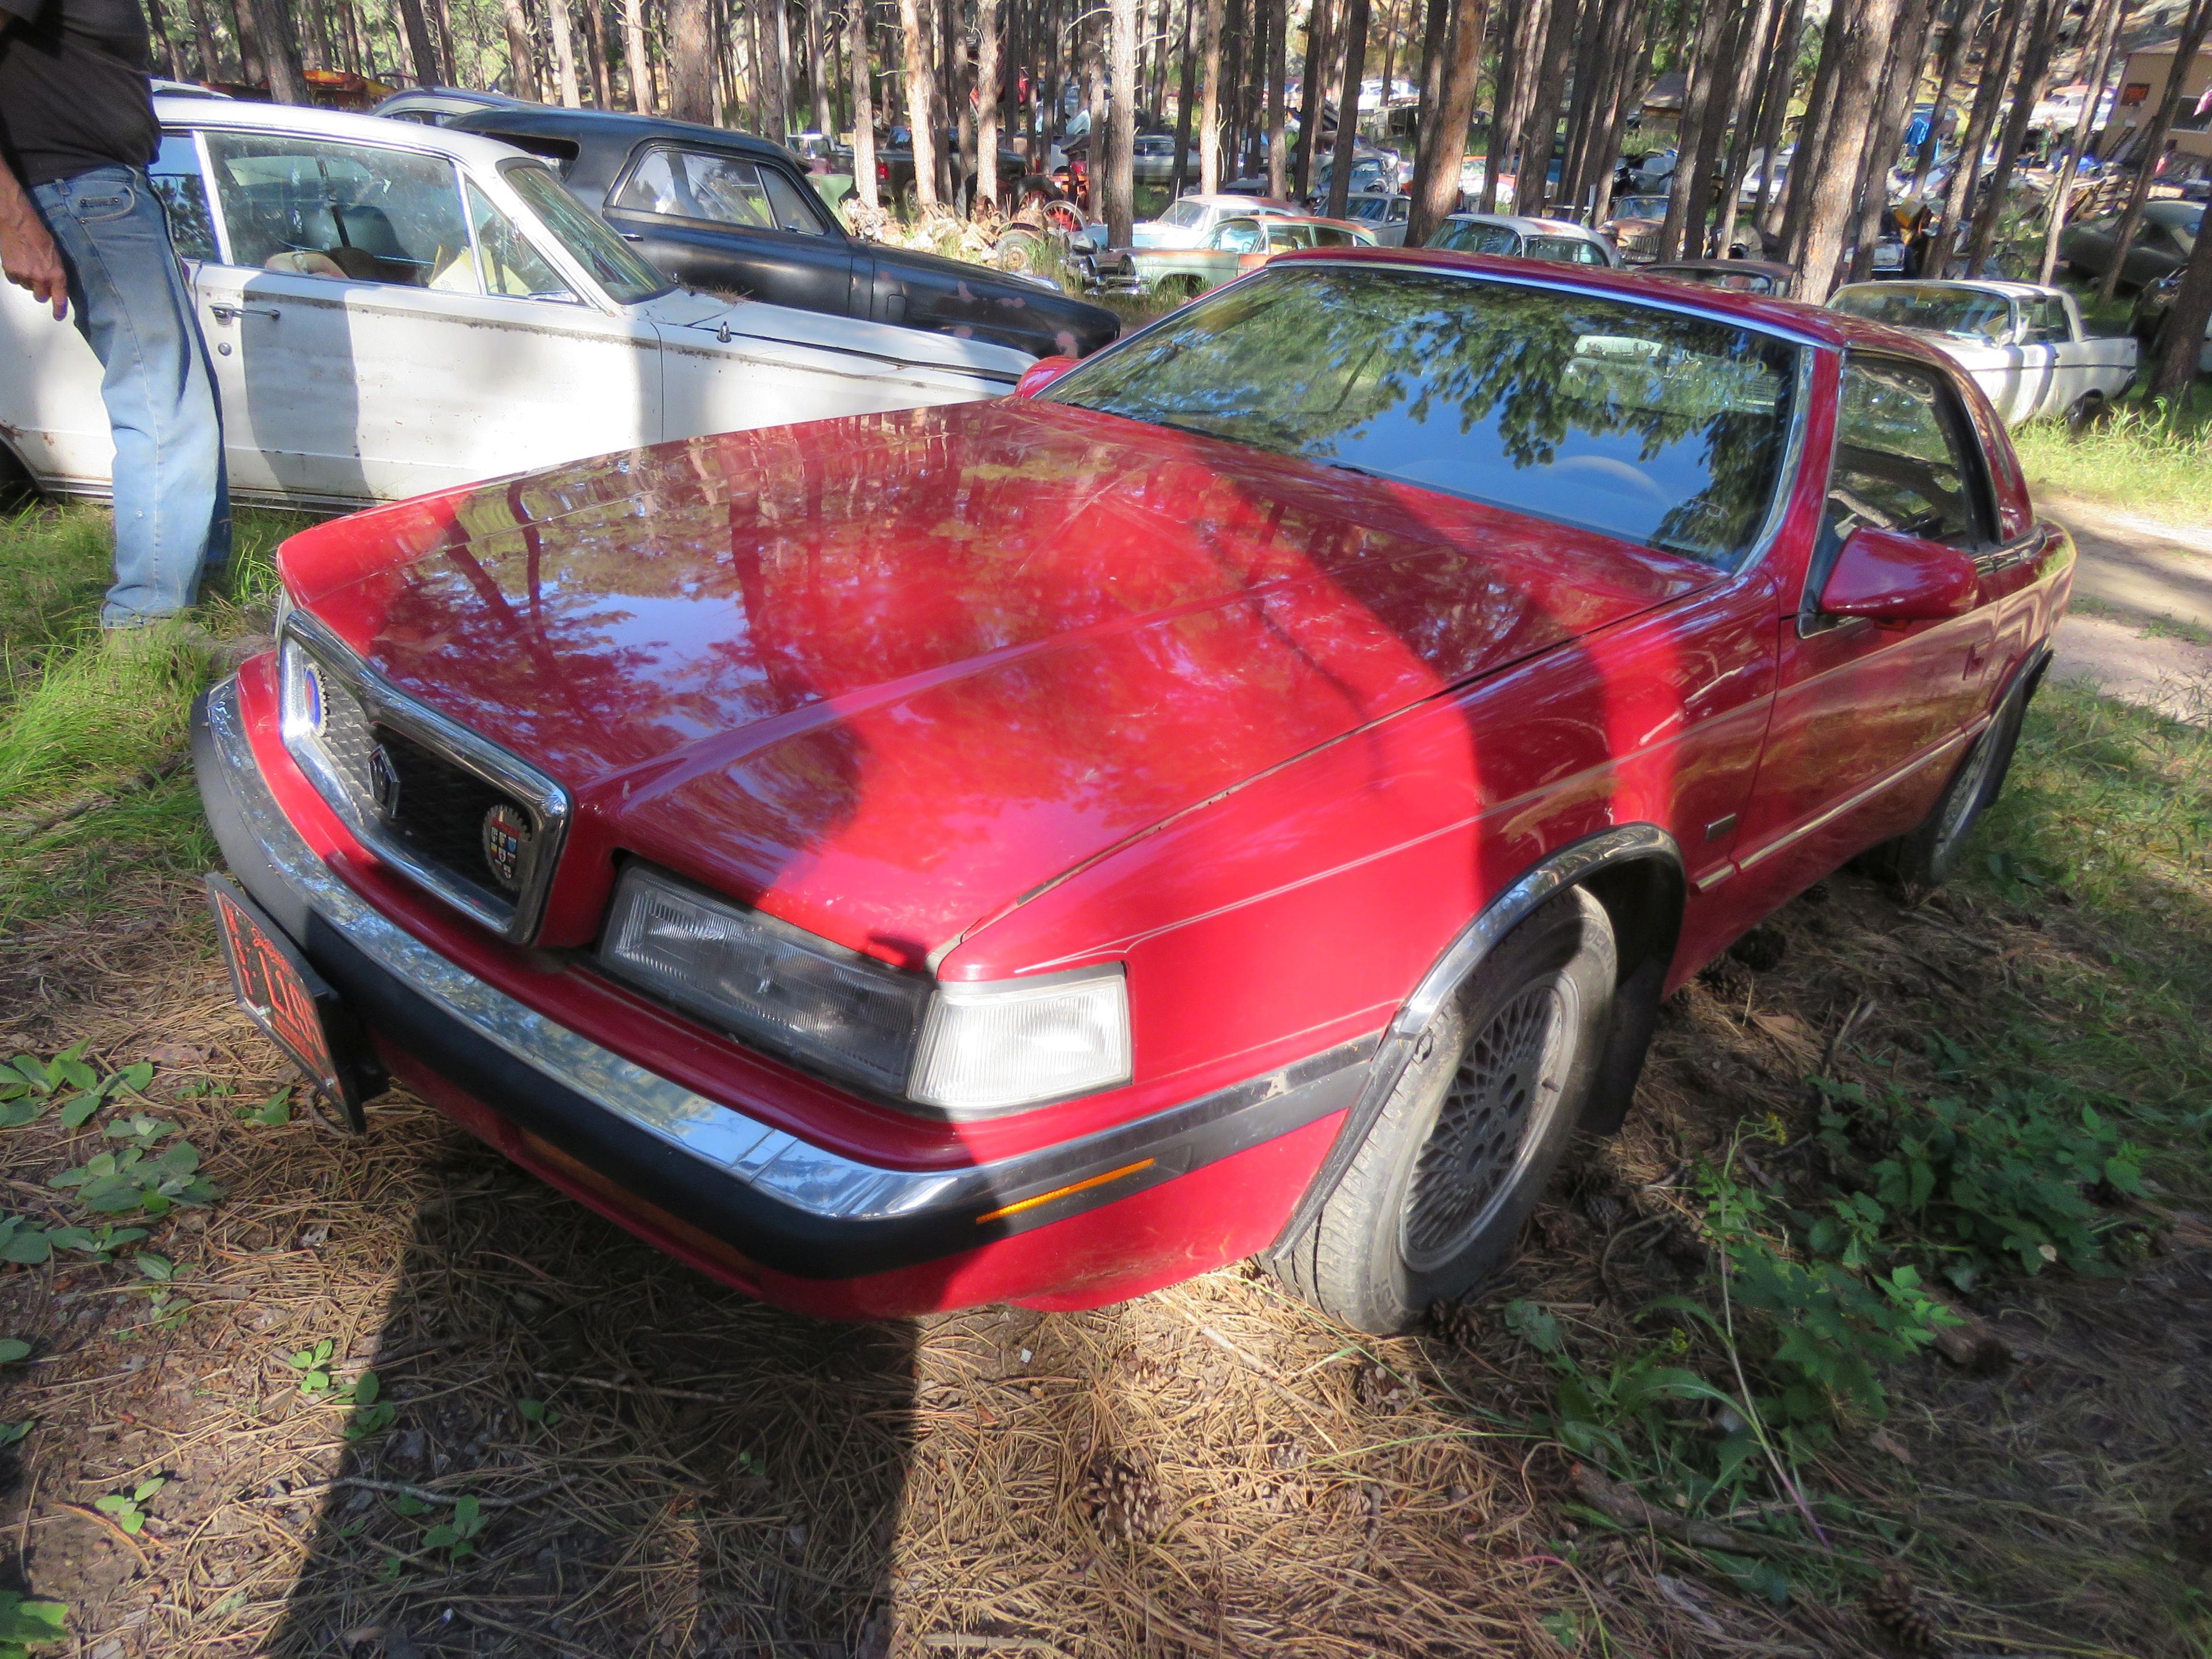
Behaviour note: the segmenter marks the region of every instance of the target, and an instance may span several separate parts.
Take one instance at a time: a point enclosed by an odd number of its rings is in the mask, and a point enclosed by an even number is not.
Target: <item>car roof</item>
[[[1871,281],[1844,285],[1835,291],[1838,295],[1847,291],[1937,289],[1995,295],[2014,300],[2063,297],[2063,289],[2021,281],[1997,279],[1907,279],[1904,281]]]
[[[1351,264],[1383,268],[1443,270],[1506,280],[1517,285],[1583,290],[1636,303],[1705,312],[1717,319],[1758,326],[1838,349],[1869,345],[1948,368],[1951,362],[1938,350],[1903,331],[1808,303],[1711,287],[1675,284],[1657,290],[1637,270],[1561,264],[1430,248],[1295,249],[1277,256],[1267,268],[1273,270],[1307,264]]]
[[[164,126],[184,125],[204,129],[273,131],[441,154],[486,169],[520,154],[514,147],[490,137],[453,128],[310,106],[158,95],[153,100],[157,118]]]
[[[789,157],[789,151],[769,140],[719,127],[625,112],[579,109],[541,105],[488,107],[458,118],[453,126],[462,131],[510,132],[533,137],[566,137],[588,135],[629,145],[652,137],[702,144],[757,157]]]
[[[1460,222],[1497,225],[1511,228],[1525,235],[1571,235],[1594,240],[1602,240],[1587,228],[1568,221],[1528,216],[1476,212],[1452,214],[1447,216],[1447,222]]]
[[[2206,203],[2172,198],[2161,198],[2146,203],[2144,215],[2166,223],[2195,222],[2204,216]]]

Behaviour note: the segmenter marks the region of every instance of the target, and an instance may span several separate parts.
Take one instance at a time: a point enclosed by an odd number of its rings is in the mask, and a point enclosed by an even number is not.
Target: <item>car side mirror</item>
[[[1022,399],[1032,397],[1078,364],[1079,359],[1066,356],[1052,356],[1036,361],[1020,377],[1012,394],[1014,398]]]
[[[1946,544],[1869,526],[1855,531],[1843,545],[1819,597],[1821,613],[1896,624],[1949,618],[1972,609],[1978,595],[1978,573],[1972,558]]]

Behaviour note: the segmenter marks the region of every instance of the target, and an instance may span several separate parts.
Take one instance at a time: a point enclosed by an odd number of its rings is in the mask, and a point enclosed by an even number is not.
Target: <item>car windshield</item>
[[[1667,214],[1669,198],[1664,196],[1631,196],[1621,198],[1613,204],[1614,217],[1663,220]]]
[[[1158,222],[1180,228],[1193,228],[1204,224],[1208,212],[1206,206],[1193,199],[1186,198],[1173,203],[1160,217]]]
[[[1755,544],[1778,488],[1792,422],[1796,349],[1769,336],[1719,321],[1601,296],[1429,273],[1279,266],[1186,309],[1056,381],[1042,398],[1253,446],[1273,453],[1465,497],[1733,568]]]
[[[1522,240],[1517,232],[1509,226],[1459,219],[1448,219],[1431,238],[1429,246],[1436,248],[1480,253],[1511,256],[1519,253]]]
[[[674,283],[647,264],[572,196],[546,167],[535,161],[512,160],[501,164],[501,174],[551,234],[618,304],[633,304],[671,290]]]
[[[2007,338],[2011,328],[2011,302],[2002,295],[1984,291],[1890,283],[1844,289],[1831,298],[1831,306],[1846,313],[1893,326],[1915,329],[1978,343],[1996,343]]]

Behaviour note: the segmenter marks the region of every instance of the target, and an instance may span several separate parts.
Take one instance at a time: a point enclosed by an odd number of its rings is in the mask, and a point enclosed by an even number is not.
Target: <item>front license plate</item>
[[[363,1048],[348,1010],[291,942],[232,879],[211,872],[206,878],[207,891],[238,1002],[249,1017],[304,1073],[313,1086],[341,1109],[356,1131],[362,1127]]]

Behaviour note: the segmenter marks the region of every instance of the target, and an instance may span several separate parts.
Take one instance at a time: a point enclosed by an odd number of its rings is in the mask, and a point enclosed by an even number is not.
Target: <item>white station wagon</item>
[[[345,507],[709,432],[976,399],[1004,392],[1034,360],[1004,346],[678,289],[574,200],[543,163],[493,139],[349,113],[208,100],[157,98],[165,137],[152,171],[197,300],[222,404],[229,483],[240,499]],[[0,475],[11,459],[42,489],[96,495],[107,494],[113,452],[97,362],[75,328],[10,286],[0,303]]]

